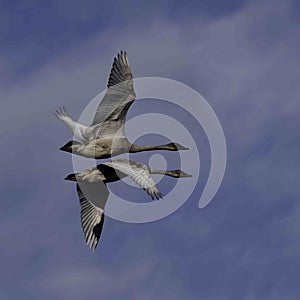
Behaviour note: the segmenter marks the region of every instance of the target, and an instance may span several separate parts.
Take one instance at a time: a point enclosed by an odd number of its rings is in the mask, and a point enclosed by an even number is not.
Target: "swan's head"
[[[65,151],[65,152],[76,153],[76,151],[81,144],[80,142],[74,141],[69,141],[69,142],[65,144],[65,145],[60,148],[60,150]]]
[[[185,147],[178,143],[173,143],[175,142],[171,143],[167,144],[167,145],[171,151],[185,150],[189,150],[189,148]]]
[[[179,169],[176,170],[168,171],[165,173],[173,177],[178,178],[192,177],[193,176]]]

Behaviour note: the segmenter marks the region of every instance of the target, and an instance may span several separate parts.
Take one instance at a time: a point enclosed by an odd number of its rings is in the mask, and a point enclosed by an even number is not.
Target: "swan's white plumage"
[[[125,121],[127,112],[129,108],[134,101],[136,97],[133,85],[132,75],[126,51],[121,51],[114,60],[108,82],[108,87],[106,92],[96,111],[91,127],[83,125],[71,119],[67,114],[65,108],[60,108],[56,111],[55,115],[68,126],[76,139],[82,142],[86,142],[105,137],[125,137]]]
[[[98,181],[110,182],[118,180],[121,178],[128,176],[138,185],[142,188],[150,195],[152,199],[156,198],[157,199],[162,198],[162,195],[157,187],[155,182],[151,176],[149,168],[145,165],[134,161],[121,158],[123,159],[116,159],[109,162],[105,162],[96,166],[98,167],[88,169],[76,174],[76,180],[82,182],[91,183],[100,182]]]
[[[156,185],[153,179],[150,175],[149,169],[146,165],[138,163],[135,161],[130,160],[126,159],[116,159],[112,161],[104,163],[103,164],[111,167],[127,175],[137,184],[142,188],[150,195],[152,199],[156,198],[157,199],[162,198],[162,195]]]
[[[132,104],[135,100],[136,96],[133,85],[133,78],[126,51],[120,51],[114,59],[108,82],[108,87],[104,96],[97,109],[91,126],[86,126],[72,120],[67,114],[64,108],[58,109],[55,115],[69,127],[77,141],[82,142],[78,144],[67,144],[60,148],[61,150],[86,157],[99,159],[106,158],[129,152],[133,153],[136,152],[156,150],[166,150],[170,151],[187,150],[187,148],[177,143],[171,143],[164,145],[142,146],[131,144],[128,140],[125,133],[125,124],[127,112]]]
[[[192,176],[180,170],[154,170],[149,168],[145,165],[134,161],[123,158],[124,159],[117,159],[97,165],[97,167],[88,169],[79,173],[73,174],[69,174],[66,178],[66,180],[77,181],[77,191],[80,202],[81,210],[81,223],[87,244],[93,249],[95,249],[99,241],[102,229],[104,217],[104,210],[109,194],[109,193],[105,183],[117,181],[124,177],[129,176],[153,198],[159,199],[163,197],[156,185],[150,174],[164,174],[168,176],[179,178],[180,177],[190,177]]]

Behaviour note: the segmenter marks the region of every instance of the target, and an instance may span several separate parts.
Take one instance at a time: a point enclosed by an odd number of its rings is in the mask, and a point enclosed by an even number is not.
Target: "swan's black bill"
[[[192,177],[192,175],[185,172],[181,170],[178,170],[179,176],[181,178]]]
[[[168,146],[169,146],[173,149],[172,150],[176,151],[179,150],[188,150],[190,149],[178,143],[169,143]]]

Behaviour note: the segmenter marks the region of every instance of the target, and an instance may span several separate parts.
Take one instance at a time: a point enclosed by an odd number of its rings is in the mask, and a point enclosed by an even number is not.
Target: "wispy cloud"
[[[295,278],[299,277],[296,262],[299,258],[299,213],[297,179],[299,171],[299,148],[297,144],[299,81],[300,77],[299,44],[296,39],[300,30],[293,16],[291,3],[285,1],[251,3],[233,14],[201,20],[195,18],[175,20],[159,15],[151,20],[147,29],[128,25],[120,29],[108,28],[78,42],[75,47],[53,57],[51,61],[18,78],[7,77],[1,88],[2,109],[0,113],[1,149],[1,186],[2,204],[0,234],[2,242],[0,248],[2,293],[13,298],[23,295],[47,299],[71,297],[75,300],[94,296],[115,299],[124,298],[191,299],[293,299],[300,294]],[[222,187],[213,202],[205,210],[198,210],[195,193],[182,208],[168,218],[151,224],[139,225],[123,224],[107,218],[98,251],[94,255],[85,247],[79,221],[79,208],[73,186],[62,179],[72,168],[70,156],[56,150],[71,136],[51,114],[58,105],[65,105],[76,118],[90,100],[105,88],[112,57],[119,49],[127,49],[134,76],[161,76],[179,80],[191,86],[205,96],[220,118],[227,140],[229,158],[227,170]],[[201,145],[201,156],[203,160],[203,175],[207,174],[209,151],[202,148],[207,147],[202,130],[189,125]],[[129,116],[151,109],[147,101],[142,101],[130,108]],[[9,65],[10,61],[2,56],[0,65]],[[165,189],[172,183],[166,182]],[[137,156],[146,160],[147,156]]]

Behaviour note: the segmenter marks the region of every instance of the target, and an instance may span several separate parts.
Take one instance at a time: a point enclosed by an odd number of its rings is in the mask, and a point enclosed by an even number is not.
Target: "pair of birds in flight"
[[[133,85],[133,78],[126,51],[120,51],[114,59],[107,86],[107,90],[97,109],[91,126],[86,126],[75,121],[68,115],[64,107],[58,109],[55,113],[56,117],[65,123],[71,131],[75,140],[70,141],[60,148],[60,150],[89,158],[104,159],[124,153],[131,153],[155,150],[166,150],[170,151],[187,150],[189,149],[177,143],[172,143],[161,145],[142,146],[130,143],[126,137],[125,130],[126,115],[129,109],[136,97]],[[108,196],[108,194],[106,186],[100,198],[93,201],[86,194],[102,181],[106,185],[106,183],[117,181],[128,176],[137,184],[147,192],[152,198],[161,199],[162,195],[150,174],[162,174],[176,178],[189,177],[192,176],[180,170],[152,170],[147,166],[132,160],[123,158],[112,160],[98,165],[94,168],[88,169],[79,173],[70,174],[64,179],[76,182],[77,193],[80,201],[81,211],[81,223],[87,245],[94,250],[99,242],[104,220],[104,209]]]

